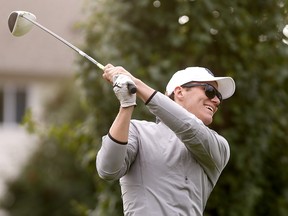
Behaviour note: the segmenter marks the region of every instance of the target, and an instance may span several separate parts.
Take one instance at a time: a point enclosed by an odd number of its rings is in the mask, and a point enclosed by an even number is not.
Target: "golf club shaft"
[[[98,62],[90,56],[64,39],[48,29],[37,22],[33,20],[28,17],[24,16],[26,15],[24,14],[19,15],[24,18],[30,22],[46,32],[62,42],[82,56],[84,57],[96,65],[99,69],[104,70],[104,66],[100,63]],[[131,84],[128,84],[128,91],[132,94],[136,93],[137,89],[135,85]]]
[[[84,57],[96,65],[99,69],[103,70],[104,68],[105,67],[90,56],[85,53],[78,48],[53,32],[48,29],[37,22],[33,20],[28,17],[25,16],[25,14],[23,14],[19,16],[21,16],[30,22],[37,26],[51,35],[57,39],[61,41],[69,47],[76,51],[77,52],[82,56]]]

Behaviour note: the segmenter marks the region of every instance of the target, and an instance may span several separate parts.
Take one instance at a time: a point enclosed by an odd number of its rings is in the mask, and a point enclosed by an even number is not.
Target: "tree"
[[[11,216],[35,216],[68,215],[73,216],[86,214],[87,210],[94,207],[96,200],[94,197],[95,185],[94,170],[88,170],[88,163],[93,160],[84,158],[79,159],[79,152],[85,152],[87,158],[89,153],[85,150],[87,141],[90,145],[91,141],[82,123],[86,117],[86,112],[85,107],[81,102],[78,90],[69,83],[64,85],[57,92],[56,97],[45,105],[46,110],[45,121],[44,123],[34,122],[30,112],[26,113],[26,125],[29,131],[36,133],[39,137],[39,146],[17,180],[9,182],[9,190],[7,194],[1,202],[1,207],[7,210]],[[94,149],[94,156],[96,150]]]
[[[287,98],[287,48],[281,41],[281,31],[287,21],[285,9],[286,2],[268,1],[223,1],[212,2],[207,0],[199,1],[98,1],[98,2],[89,6],[90,16],[84,27],[87,37],[85,50],[105,62],[111,62],[117,65],[123,65],[130,71],[159,90],[163,90],[172,73],[187,66],[196,65],[208,67],[217,75],[228,75],[234,77],[238,88],[234,97],[224,102],[212,127],[216,129],[227,138],[231,146],[231,159],[208,203],[205,215],[284,215],[288,213],[287,186],[287,173],[284,169],[287,162],[287,142],[285,138],[287,131],[287,113],[285,109],[288,103]],[[93,72],[91,64],[83,67],[84,74],[82,78],[89,100],[94,106],[94,115],[99,121],[96,127],[104,134],[111,123],[117,106],[111,107],[114,99],[102,96],[112,94],[111,88],[98,77],[91,79]],[[136,109],[142,113],[145,108],[141,106]],[[154,118],[145,114],[143,118]],[[135,113],[135,117],[140,117],[139,113]]]

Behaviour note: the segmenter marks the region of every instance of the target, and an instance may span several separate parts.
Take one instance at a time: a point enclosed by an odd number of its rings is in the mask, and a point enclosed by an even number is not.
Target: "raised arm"
[[[130,122],[136,102],[136,95],[130,94],[126,86],[127,82],[132,82],[137,88],[137,96],[144,102],[148,100],[155,90],[154,90],[140,80],[131,75],[131,74],[122,67],[115,67],[111,64],[107,64],[104,69],[103,78],[112,84],[113,84],[113,89],[117,97],[120,102],[120,106],[119,111],[111,127],[110,127],[108,135],[104,138],[102,142],[102,146],[97,156],[96,165],[98,172],[101,177],[109,180],[116,179],[120,177],[126,172],[127,166],[133,159],[133,155],[135,152],[131,153],[128,158],[128,162],[124,160],[127,156],[127,145],[129,132],[129,128]]]

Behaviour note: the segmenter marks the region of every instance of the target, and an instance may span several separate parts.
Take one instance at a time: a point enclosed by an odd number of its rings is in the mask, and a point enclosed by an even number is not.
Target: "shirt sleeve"
[[[102,145],[96,157],[96,168],[99,176],[106,180],[117,180],[127,173],[128,170],[135,159],[138,149],[137,141],[134,139],[138,136],[129,135],[129,139],[127,144],[119,143],[108,134],[102,138]],[[130,129],[132,126],[130,123]]]
[[[150,102],[146,104],[151,113],[152,113],[156,116],[173,131],[174,131],[178,138],[184,143],[187,148],[201,165],[212,182],[216,183],[220,173],[226,165],[229,159],[230,155],[230,151],[228,143],[225,138],[221,136],[203,124],[203,122],[194,115],[176,103],[166,96],[158,92],[148,101]]]

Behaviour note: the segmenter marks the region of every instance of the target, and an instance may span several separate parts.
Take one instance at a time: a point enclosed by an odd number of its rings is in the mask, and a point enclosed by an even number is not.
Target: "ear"
[[[174,100],[177,101],[182,101],[184,96],[184,89],[181,87],[179,86],[175,88],[174,91]]]

